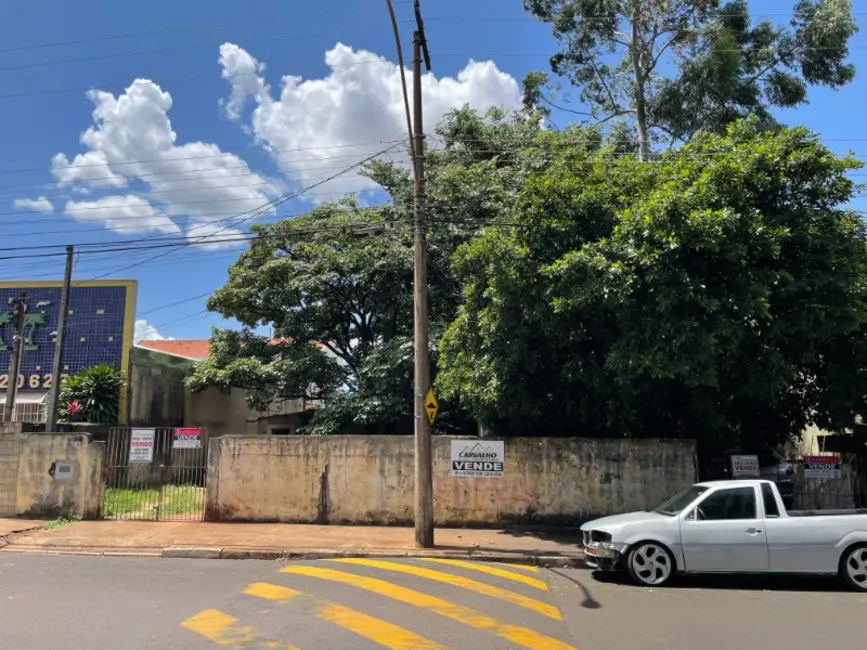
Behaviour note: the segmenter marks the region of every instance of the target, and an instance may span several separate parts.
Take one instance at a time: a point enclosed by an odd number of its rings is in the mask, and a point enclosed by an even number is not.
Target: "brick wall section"
[[[21,426],[14,424],[0,423],[0,516],[9,516],[15,514],[16,506],[17,489],[18,467],[21,450]]]

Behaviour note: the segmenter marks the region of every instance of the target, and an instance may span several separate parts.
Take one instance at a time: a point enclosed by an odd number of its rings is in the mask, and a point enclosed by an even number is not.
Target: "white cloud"
[[[229,99],[223,105],[229,119],[239,120],[246,102],[251,99],[255,105],[250,118],[250,129],[255,138],[273,154],[284,173],[296,182],[306,184],[330,175],[384,148],[383,144],[346,147],[361,142],[378,142],[406,139],[406,121],[398,66],[369,51],[357,50],[339,43],[325,54],[325,61],[332,71],[324,78],[307,80],[287,75],[282,78],[279,98],[274,98],[263,76],[264,65],[236,44],[224,43],[220,49],[219,65],[231,88]],[[455,77],[437,77],[427,73],[423,78],[425,120],[429,132],[448,111],[466,105],[483,111],[494,105],[512,109],[520,107],[520,90],[518,82],[491,62],[471,62]],[[375,189],[370,181],[356,175],[327,183],[328,190],[345,192]],[[397,157],[406,161],[406,152],[395,150]]]
[[[133,213],[128,216],[108,209],[102,217],[97,210],[85,218],[83,212],[73,213],[77,219],[99,220],[112,230],[125,233],[152,230],[177,233],[179,228],[169,226],[173,217],[190,217],[196,224],[211,223],[259,209],[278,193],[279,184],[251,171],[245,161],[233,154],[224,152],[215,144],[200,142],[178,143],[168,113],[172,106],[172,96],[150,80],[138,79],[119,95],[96,90],[87,93],[94,106],[93,125],[82,134],[80,140],[89,150],[71,159],[61,152],[52,159],[52,172],[60,185],[84,192],[135,186],[142,188],[137,198],[131,194],[103,198],[98,201],[79,203],[71,207],[113,199],[116,207]]]
[[[142,320],[136,320],[134,326],[134,344],[144,340],[175,340],[170,337],[165,337],[160,334],[156,328],[145,320],[141,319]]]
[[[53,212],[54,208],[50,200],[41,196],[35,199],[26,198],[16,199],[13,202],[13,206],[17,209],[48,213]]]
[[[67,201],[64,212],[78,221],[95,221],[104,223],[107,228],[122,234],[133,234],[154,231],[169,234],[181,234],[181,229],[173,221],[143,198],[135,195],[110,195],[91,201]]]

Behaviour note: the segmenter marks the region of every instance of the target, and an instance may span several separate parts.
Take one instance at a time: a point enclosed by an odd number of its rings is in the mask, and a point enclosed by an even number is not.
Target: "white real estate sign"
[[[451,440],[451,475],[455,477],[504,477],[505,449],[504,441],[456,440]]]
[[[756,478],[760,477],[758,455],[731,455],[732,471],[733,478]]]
[[[153,461],[155,433],[155,429],[131,429],[131,437],[129,459],[129,463],[149,463]]]

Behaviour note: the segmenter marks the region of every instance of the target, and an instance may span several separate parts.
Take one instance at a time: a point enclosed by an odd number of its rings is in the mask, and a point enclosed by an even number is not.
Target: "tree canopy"
[[[867,252],[861,216],[843,208],[855,188],[845,174],[860,165],[851,158],[834,156],[803,128],[766,132],[755,121],[733,124],[724,136],[704,134],[652,165],[587,149],[565,149],[558,160],[526,182],[513,209],[514,228],[489,228],[457,251],[454,268],[465,299],[443,341],[439,385],[445,397],[462,402],[474,416],[506,434],[528,431],[606,435],[715,435],[746,439],[780,440],[812,423],[833,428],[849,426],[864,393]]]
[[[624,119],[631,129],[616,128],[612,135],[628,143],[635,142],[641,158],[647,160],[654,138],[685,141],[700,130],[722,134],[729,123],[752,114],[768,124],[776,123],[770,111],[775,107],[790,108],[805,103],[810,84],[839,88],[854,79],[854,66],[846,62],[849,40],[857,31],[849,0],[796,0],[788,22],[752,21],[747,0],[524,0],[525,8],[538,19],[549,24],[562,49],[550,58],[550,69],[557,77],[578,88],[577,107],[558,104],[557,89],[544,72],[532,72],[525,80],[525,105],[542,109],[563,108],[591,124]]]
[[[256,237],[229,270],[228,282],[207,301],[208,309],[238,320],[244,327],[239,331],[218,329],[211,338],[211,357],[198,365],[188,384],[195,389],[245,387],[250,405],[263,411],[274,399],[305,397],[326,402],[324,408],[317,411],[308,431],[331,434],[351,425],[373,432],[405,431],[412,429],[412,257],[409,219],[412,203],[412,182],[406,168],[380,161],[367,168],[367,174],[392,196],[391,204],[364,208],[352,199],[322,205],[302,216],[252,227]],[[484,224],[497,220],[510,205],[538,157],[547,155],[539,142],[547,137],[537,121],[495,109],[483,116],[467,110],[453,112],[437,127],[437,148],[428,155],[428,214],[433,228],[429,238],[429,266],[432,370],[436,372],[438,338],[454,318],[461,295],[450,268],[453,252]],[[460,432],[476,430],[464,411],[457,403],[443,405],[439,424],[445,431]],[[272,328],[274,340],[256,333],[262,326]]]
[[[599,127],[570,126],[560,131],[542,129],[536,116],[495,111],[483,116],[464,108],[440,123],[429,154],[431,367],[441,399],[440,432],[475,432],[477,422],[501,435],[690,436],[775,441],[800,432],[808,422],[837,430],[851,424],[866,392],[867,249],[861,216],[845,207],[856,189],[846,174],[860,165],[850,157],[836,157],[806,129],[768,129],[760,117],[733,123],[722,133],[701,133],[647,165],[606,142]],[[255,226],[257,237],[230,268],[228,281],[209,301],[208,308],[242,323],[241,331],[215,330],[211,358],[198,364],[190,385],[246,388],[251,405],[264,409],[273,399],[303,397],[325,401],[308,428],[313,434],[350,430],[409,433],[412,429],[412,327],[411,180],[406,168],[379,161],[366,171],[392,198],[387,204],[365,207],[350,199],[319,206],[303,216]],[[255,333],[273,327],[273,340]]]

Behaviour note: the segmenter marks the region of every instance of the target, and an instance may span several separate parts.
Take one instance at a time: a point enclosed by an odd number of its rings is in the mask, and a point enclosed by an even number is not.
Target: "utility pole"
[[[18,388],[18,377],[20,373],[20,366],[23,343],[22,338],[26,308],[26,292],[21,292],[18,298],[12,300],[13,308],[13,345],[8,372],[6,399],[4,410],[4,421],[11,422],[13,417],[14,406]]]
[[[45,433],[56,431],[60,386],[61,368],[70,290],[74,252],[73,245],[67,245],[66,250],[66,261],[63,286],[61,292],[59,311],[55,341],[55,349],[52,367],[52,382],[49,394]]]
[[[418,0],[415,0],[415,13],[417,28],[413,34],[413,102],[414,106],[413,135],[414,189],[414,402],[415,490],[414,517],[416,546],[422,548],[433,548],[434,542],[432,461],[431,444],[431,429],[424,407],[426,393],[430,387],[429,350],[428,277],[426,231],[424,170],[424,139],[422,93],[422,55],[427,69],[432,69]]]

